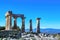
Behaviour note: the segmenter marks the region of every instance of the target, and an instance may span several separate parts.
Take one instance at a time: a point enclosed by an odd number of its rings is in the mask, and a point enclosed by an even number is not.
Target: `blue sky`
[[[6,24],[5,19],[5,13],[10,10],[13,10],[11,11],[15,14],[24,14],[26,18],[25,21],[26,25],[25,23],[26,28],[25,26],[26,29],[29,28],[29,20],[32,19],[33,23],[33,28],[36,28],[36,19],[37,17],[41,17],[41,23],[40,21],[41,25],[41,28],[51,28],[60,29],[60,0],[0,0],[0,24],[1,26],[5,26],[5,22]],[[19,17],[17,20],[17,25],[21,27],[21,19]],[[12,22],[13,24],[13,19]]]

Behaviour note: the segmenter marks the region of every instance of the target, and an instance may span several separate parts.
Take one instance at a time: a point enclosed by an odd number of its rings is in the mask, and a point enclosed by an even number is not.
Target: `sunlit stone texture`
[[[6,26],[5,30],[11,30],[12,25],[11,20],[12,15],[12,11],[8,11],[5,15],[6,19]]]

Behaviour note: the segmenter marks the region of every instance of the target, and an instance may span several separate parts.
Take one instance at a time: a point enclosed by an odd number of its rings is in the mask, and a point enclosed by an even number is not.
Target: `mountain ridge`
[[[60,29],[56,29],[50,28],[42,29],[41,27],[40,32],[43,33],[52,34],[56,34],[60,33]],[[36,32],[36,28],[32,30],[34,31],[32,32]],[[30,29],[26,29],[27,33],[29,30]]]

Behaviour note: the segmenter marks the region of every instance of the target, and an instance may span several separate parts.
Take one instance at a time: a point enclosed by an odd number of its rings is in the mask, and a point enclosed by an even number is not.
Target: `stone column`
[[[8,11],[5,16],[6,16],[6,26],[5,30],[11,30],[12,28],[11,17],[12,19],[12,12],[10,11]]]
[[[37,33],[40,33],[40,18],[37,18]]]
[[[17,17],[14,17],[14,25],[13,29],[17,29]]]
[[[32,19],[30,19],[30,32],[32,32]]]
[[[22,29],[21,27],[22,30],[21,31],[22,33],[25,32],[25,17],[23,17],[22,20]]]

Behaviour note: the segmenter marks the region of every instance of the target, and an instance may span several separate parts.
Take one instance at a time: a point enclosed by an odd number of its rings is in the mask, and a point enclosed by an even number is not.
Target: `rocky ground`
[[[16,31],[8,31],[8,32],[7,31],[2,31],[2,32],[0,32],[0,36],[2,36],[2,38],[0,38],[0,40],[60,40],[60,35],[59,34],[52,35],[52,34],[38,33],[38,34],[37,33],[30,33],[28,32],[28,33],[25,32],[25,33],[21,33]],[[3,37],[3,36],[7,36],[7,37]],[[8,34],[9,34],[9,35]],[[2,36],[3,35],[3,36]]]

